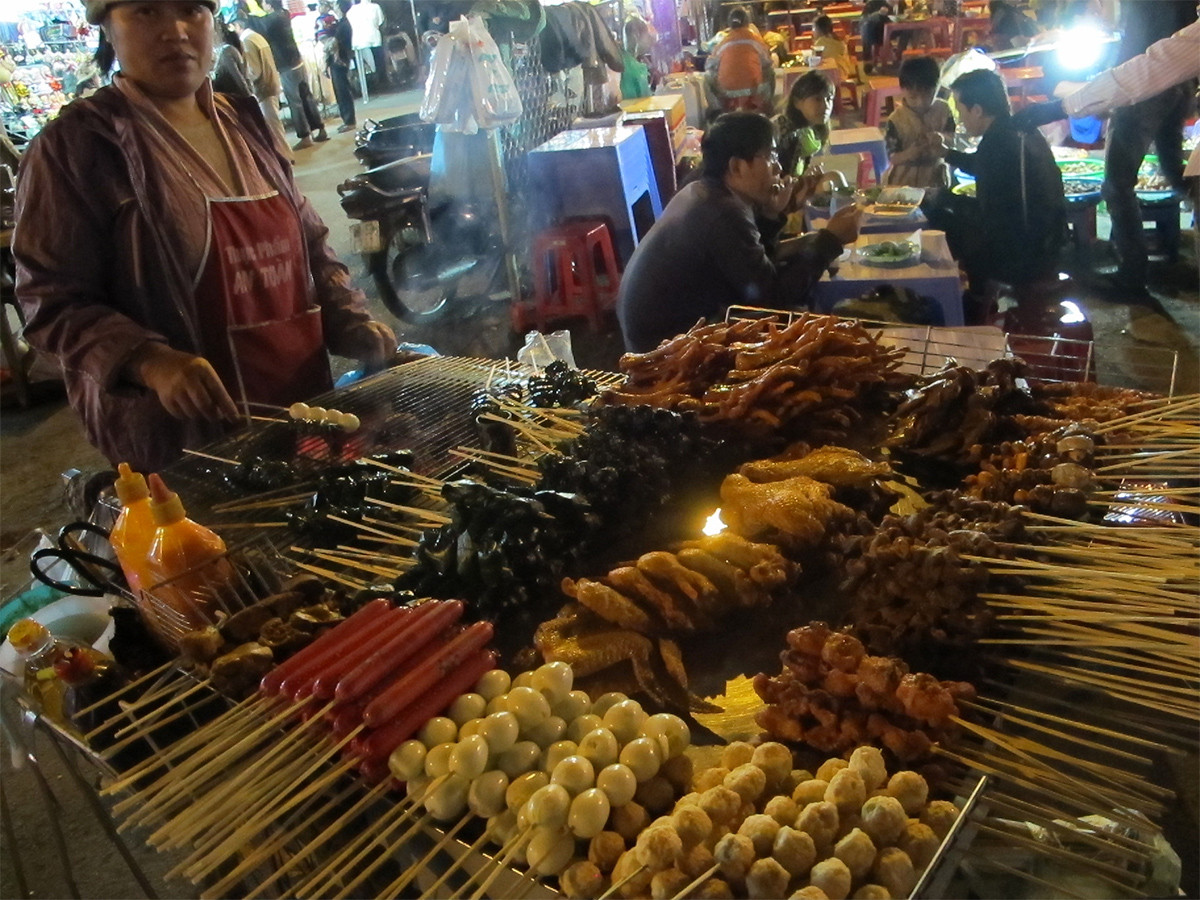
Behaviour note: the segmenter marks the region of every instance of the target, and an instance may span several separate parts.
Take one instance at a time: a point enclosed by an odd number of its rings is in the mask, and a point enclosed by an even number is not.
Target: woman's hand
[[[371,320],[360,325],[350,334],[351,352],[347,354],[360,361],[366,370],[379,370],[395,355],[396,345],[396,337],[392,329],[382,322]]]
[[[153,391],[166,411],[175,418],[211,421],[236,421],[239,417],[239,410],[212,366],[205,358],[173,349],[163,343],[151,340],[138,349],[126,367],[126,371],[137,382]]]
[[[936,158],[943,158],[949,150],[949,145],[944,135],[940,132],[935,132],[930,136],[928,148],[930,153]]]

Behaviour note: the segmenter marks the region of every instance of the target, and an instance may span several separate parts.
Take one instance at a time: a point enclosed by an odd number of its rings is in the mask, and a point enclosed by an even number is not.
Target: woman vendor
[[[112,85],[68,106],[32,143],[20,168],[13,249],[17,267],[17,295],[27,317],[26,337],[34,347],[61,360],[70,403],[84,422],[89,439],[114,463],[126,460],[139,470],[154,470],[177,458],[185,446],[198,447],[218,437],[252,404],[283,406],[332,388],[327,350],[376,366],[389,359],[396,343],[392,330],[368,316],[364,299],[326,243],[327,229],[295,185],[291,171],[253,99],[213,94],[209,77],[213,59],[215,0],[86,0],[88,22],[99,25],[121,68]]]

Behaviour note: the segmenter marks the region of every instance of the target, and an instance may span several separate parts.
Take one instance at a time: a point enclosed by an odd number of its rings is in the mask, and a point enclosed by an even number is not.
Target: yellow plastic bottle
[[[226,546],[223,540],[211,530],[189,519],[178,495],[170,491],[156,473],[149,477],[150,508],[156,528],[148,556],[149,583],[145,588],[152,597],[153,610],[142,609],[149,625],[172,644],[184,632],[204,627],[213,621],[215,611],[220,608],[219,598],[231,594],[237,573],[225,556]]]
[[[150,492],[143,474],[132,471],[127,463],[122,462],[118,466],[119,476],[115,483],[116,494],[123,508],[110,533],[110,540],[129,587],[135,596],[145,587],[149,586],[149,556],[156,529],[150,506]]]

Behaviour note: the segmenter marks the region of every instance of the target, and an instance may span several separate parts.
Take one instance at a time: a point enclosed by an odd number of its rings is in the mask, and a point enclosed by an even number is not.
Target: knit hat
[[[126,0],[83,0],[86,10],[86,18],[89,23],[95,25],[101,24],[107,12],[110,7]],[[214,12],[218,9],[216,0],[200,0]]]

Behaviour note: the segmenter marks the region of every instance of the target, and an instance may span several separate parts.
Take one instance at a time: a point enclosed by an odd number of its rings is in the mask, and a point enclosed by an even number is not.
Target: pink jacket
[[[199,319],[204,313],[193,292],[192,281],[173,245],[172,230],[160,211],[165,208],[149,156],[126,97],[108,86],[86,99],[74,101],[30,144],[19,171],[13,251],[16,263],[16,293],[27,320],[25,336],[33,347],[57,358],[62,366],[69,402],[80,416],[90,441],[114,463],[127,461],[140,471],[153,471],[179,457],[183,447],[200,447],[222,435],[220,426],[176,420],[162,408],[153,392],[126,381],[121,373],[130,356],[146,341],[161,341],[186,352],[200,353]],[[287,161],[281,156],[253,98],[230,97],[240,127],[265,178],[294,205],[305,232],[313,300],[322,307],[327,347],[334,353],[349,351],[348,332],[369,320],[363,294],[351,286],[348,269],[336,259],[326,241],[328,230],[296,187]]]

